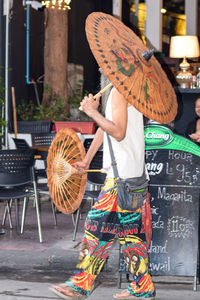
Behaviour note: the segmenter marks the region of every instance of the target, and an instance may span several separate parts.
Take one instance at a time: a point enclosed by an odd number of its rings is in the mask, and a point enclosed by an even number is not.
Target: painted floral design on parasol
[[[122,93],[129,103],[131,104],[148,118],[161,123],[167,123],[173,121],[177,113],[177,102],[175,93],[173,88],[165,73],[156,59],[151,52],[148,58],[144,57],[149,54],[149,49],[144,45],[142,41],[131,29],[124,25],[121,21],[110,15],[104,13],[94,12],[87,17],[86,24],[86,34],[91,49],[99,65],[103,70],[107,77],[120,93]]]
[[[58,209],[60,211],[67,214],[73,213],[79,207],[82,200],[84,194],[87,177],[86,173],[81,176],[77,174],[75,174],[75,170],[72,165],[76,162],[83,160],[85,156],[85,150],[83,144],[74,130],[69,128],[66,128],[59,131],[56,135],[50,147],[48,152],[47,163],[47,171],[49,191],[51,196],[52,200]]]

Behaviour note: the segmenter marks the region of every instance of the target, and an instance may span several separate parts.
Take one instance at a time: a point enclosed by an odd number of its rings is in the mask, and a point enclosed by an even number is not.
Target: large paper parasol
[[[83,160],[85,154],[85,150],[83,145],[77,134],[74,130],[69,128],[66,128],[59,131],[56,135],[50,147],[48,152],[47,163],[47,171],[49,191],[52,199],[57,208],[62,212],[68,214],[73,213],[79,207],[82,200],[84,194],[87,177],[86,173],[81,176],[74,173],[73,163]]]
[[[86,24],[86,34],[91,49],[99,65],[103,70],[105,74],[118,91],[123,94],[127,101],[131,104],[148,118],[161,123],[168,123],[174,120],[177,113],[177,102],[175,93],[171,84],[156,58],[152,55],[151,51],[146,53],[149,49],[144,45],[142,41],[131,29],[124,25],[121,21],[110,15],[104,13],[94,12],[87,17]]]

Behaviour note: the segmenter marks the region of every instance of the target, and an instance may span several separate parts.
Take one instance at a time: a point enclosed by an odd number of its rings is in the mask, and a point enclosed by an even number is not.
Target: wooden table
[[[41,160],[45,159],[43,157],[44,153],[46,158],[46,155],[50,146],[48,145],[33,145],[35,146],[31,146],[30,148],[36,150],[37,150],[35,155],[34,158],[37,159]],[[43,156],[42,154],[43,152]]]
[[[35,145],[30,147],[32,148],[30,149],[34,149],[40,151],[48,152],[50,146],[48,145]]]

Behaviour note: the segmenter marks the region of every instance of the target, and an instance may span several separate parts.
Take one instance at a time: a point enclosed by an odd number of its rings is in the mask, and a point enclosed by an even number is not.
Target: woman
[[[105,117],[98,111],[99,101],[99,96],[95,102],[92,95],[87,96],[82,100],[81,105],[82,110],[97,123],[99,127],[95,135],[94,139],[83,160],[74,165],[81,174],[88,168],[90,163],[96,152],[103,142],[103,166],[107,171],[107,177],[105,183],[98,200],[88,214],[85,224],[85,229],[79,263],[78,263],[73,276],[64,284],[50,287],[52,291],[63,299],[84,299],[92,293],[94,282],[101,270],[114,241],[115,237],[118,237],[126,261],[133,276],[133,280],[129,285],[126,290],[114,295],[114,299],[147,299],[151,300],[155,299],[155,288],[148,270],[149,266],[148,261],[148,248],[151,237],[151,212],[148,195],[145,203],[139,209],[132,211],[126,211],[121,209],[117,203],[117,195],[116,178],[114,178],[112,163],[106,133],[110,135],[114,153],[119,172],[121,178],[125,178],[138,177],[142,175],[144,168],[144,144],[143,115],[127,102],[125,98],[114,88],[112,88],[107,99],[103,100],[103,112],[105,109]]]
[[[193,121],[188,124],[185,134],[187,135],[185,136],[189,138],[193,141],[198,144],[200,143],[200,98],[197,98],[195,102],[195,109],[196,117]]]

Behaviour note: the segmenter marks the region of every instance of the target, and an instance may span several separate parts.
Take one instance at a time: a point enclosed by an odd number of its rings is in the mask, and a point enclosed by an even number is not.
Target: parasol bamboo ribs
[[[81,140],[79,138],[74,130],[70,128],[64,128],[59,131],[53,141],[49,149],[47,160],[47,170],[49,190],[52,199],[57,208],[64,213],[68,214],[72,213],[78,209],[82,200],[84,194],[87,177],[87,173],[82,175],[76,174],[76,170],[73,166],[74,162],[83,160],[85,154],[85,150]]]

